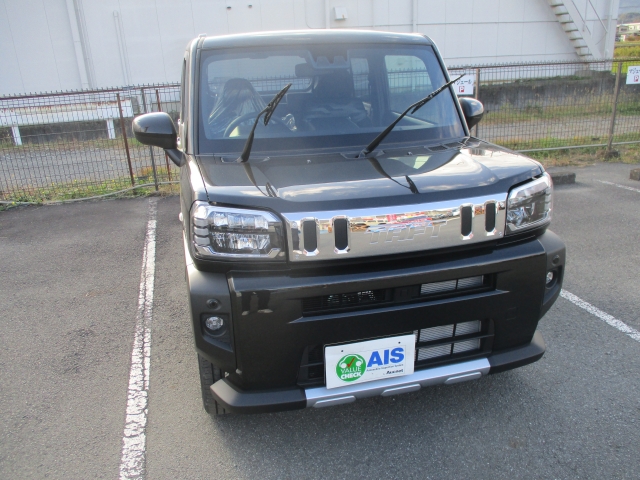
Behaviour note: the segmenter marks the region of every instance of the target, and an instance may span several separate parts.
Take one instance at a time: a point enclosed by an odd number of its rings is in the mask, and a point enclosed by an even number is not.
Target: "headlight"
[[[204,202],[195,202],[192,211],[192,241],[197,253],[202,257],[257,260],[264,259],[284,259],[282,222],[276,216],[268,212],[212,206]]]
[[[514,189],[510,193],[508,198],[507,217],[507,234],[521,231],[545,225],[551,221],[552,203],[552,180],[548,173],[544,173],[541,177]]]

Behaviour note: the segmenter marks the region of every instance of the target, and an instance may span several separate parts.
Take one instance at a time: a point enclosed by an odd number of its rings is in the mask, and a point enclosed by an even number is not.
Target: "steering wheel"
[[[259,112],[249,112],[234,118],[226,128],[223,134],[223,138],[229,137],[235,128],[240,124],[250,119],[255,121],[255,118]],[[280,118],[276,116],[272,116],[269,123],[274,122],[283,126],[286,127],[284,123]]]

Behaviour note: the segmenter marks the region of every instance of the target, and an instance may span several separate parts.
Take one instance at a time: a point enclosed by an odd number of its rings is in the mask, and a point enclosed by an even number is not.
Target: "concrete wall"
[[[178,82],[182,57],[187,41],[201,33],[215,35],[262,30],[324,28],[354,28],[426,33],[436,42],[449,65],[507,62],[565,60],[578,59],[574,49],[546,0],[57,0],[0,0],[0,95],[151,83]],[[589,21],[588,7],[585,18],[603,47],[614,39],[599,35],[599,21]],[[613,1],[617,8],[618,0],[590,0],[604,18]],[[334,7],[342,7],[348,16],[343,20],[334,19]],[[577,10],[587,7],[588,0],[574,0]]]

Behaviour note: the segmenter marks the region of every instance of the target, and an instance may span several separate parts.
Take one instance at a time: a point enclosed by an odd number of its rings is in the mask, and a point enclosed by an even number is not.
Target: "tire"
[[[202,395],[203,407],[207,413],[213,416],[223,415],[228,413],[214,398],[211,392],[210,387],[211,385],[225,376],[225,373],[219,368],[213,365],[207,360],[198,354],[198,361]]]

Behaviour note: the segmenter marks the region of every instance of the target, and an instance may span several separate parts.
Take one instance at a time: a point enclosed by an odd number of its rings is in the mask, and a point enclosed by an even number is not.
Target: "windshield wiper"
[[[369,161],[376,171],[386,178],[394,182],[404,188],[409,189],[412,193],[416,194],[420,193],[418,189],[415,184],[409,176],[410,175],[405,175],[405,178],[408,184],[408,186],[403,185],[388,174],[384,169],[377,159],[372,157],[365,157]]]
[[[413,114],[419,109],[444,90],[464,76],[464,74],[457,78],[448,82],[428,95],[428,96],[417,102],[411,105],[393,122],[382,132],[368,145],[360,152],[357,158],[365,157],[375,149],[393,129],[404,117],[409,111]]]
[[[273,98],[266,107],[257,116],[253,126],[249,134],[240,157],[236,161],[239,163],[245,163],[249,158],[254,138],[254,134],[260,118],[264,114],[266,114],[264,118],[264,125],[267,126],[276,108],[288,90],[293,85],[289,83],[278,93]]]

